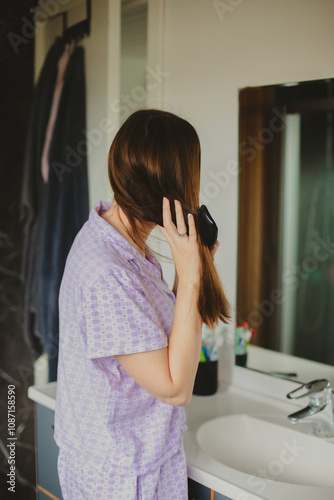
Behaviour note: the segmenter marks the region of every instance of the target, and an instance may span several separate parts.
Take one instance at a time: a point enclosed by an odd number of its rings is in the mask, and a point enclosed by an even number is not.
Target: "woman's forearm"
[[[178,285],[173,321],[169,337],[168,346],[157,350],[114,356],[117,360],[133,379],[146,390],[154,396],[164,402],[176,406],[187,406],[190,402],[200,355],[202,335],[202,319],[198,311],[199,283],[186,281],[181,278]]]
[[[178,283],[174,317],[171,332],[169,337],[168,356],[170,375],[176,393],[180,401],[180,405],[186,405],[190,402],[197,369],[200,355],[202,335],[202,320],[198,310],[199,285],[195,283],[186,283],[182,281]]]

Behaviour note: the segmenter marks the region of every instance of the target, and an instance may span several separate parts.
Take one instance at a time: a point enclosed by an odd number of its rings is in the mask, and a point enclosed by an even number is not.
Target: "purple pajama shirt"
[[[146,259],[114,228],[100,216],[110,207],[110,203],[101,201],[90,213],[89,218],[77,235],[68,256],[60,288],[59,301],[60,332],[59,339],[59,355],[54,438],[59,447],[58,472],[64,500],[130,500],[135,499],[150,500],[187,500],[187,481],[186,464],[183,446],[183,432],[185,428],[185,409],[167,404],[153,397],[133,380],[116,360],[114,355],[143,352],[167,347],[174,314],[175,297],[163,279],[161,267],[156,258],[148,251]]]

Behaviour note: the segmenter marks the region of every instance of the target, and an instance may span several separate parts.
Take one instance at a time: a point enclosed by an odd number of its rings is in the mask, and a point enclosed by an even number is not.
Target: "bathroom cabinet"
[[[230,498],[216,492],[205,486],[200,484],[192,479],[188,479],[188,499],[191,500],[231,500]]]
[[[53,438],[54,430],[54,411],[40,404],[36,404],[36,433],[37,455],[36,461],[37,467],[37,476],[38,500],[46,500],[52,498],[53,500],[62,498],[61,493],[57,470],[58,448]]]

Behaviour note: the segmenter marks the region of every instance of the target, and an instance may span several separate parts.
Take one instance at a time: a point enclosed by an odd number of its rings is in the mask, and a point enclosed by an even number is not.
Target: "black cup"
[[[199,362],[198,368],[196,376],[193,390],[193,394],[198,395],[211,395],[216,393],[218,386],[218,360],[213,361],[207,361]]]
[[[235,363],[237,366],[246,367],[247,365],[247,353],[243,353],[245,354],[235,355]]]

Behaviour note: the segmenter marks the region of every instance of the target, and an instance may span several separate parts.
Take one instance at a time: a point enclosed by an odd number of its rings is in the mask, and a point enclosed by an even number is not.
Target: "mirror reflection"
[[[334,364],[334,186],[333,142],[334,79],[321,80],[241,89],[239,96],[239,164],[240,172],[239,195],[239,212],[237,310],[240,321],[245,320],[257,331],[252,343],[262,347],[329,364]]]

